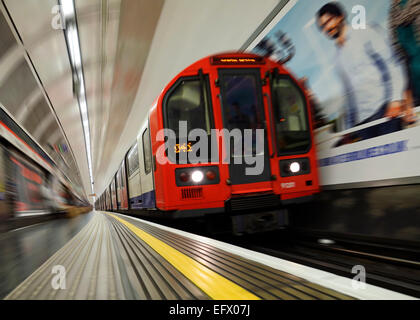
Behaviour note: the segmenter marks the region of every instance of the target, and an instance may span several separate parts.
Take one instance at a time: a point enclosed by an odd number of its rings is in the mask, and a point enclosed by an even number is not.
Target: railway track
[[[420,298],[420,244],[413,242],[384,239],[355,235],[351,235],[303,229],[286,229],[263,233],[239,236],[235,236],[229,233],[225,223],[219,223],[210,228],[205,221],[190,221],[189,223],[168,220],[157,222],[165,225],[218,240],[252,250],[326,271],[349,278],[353,278],[357,275],[352,272],[354,266],[361,266],[365,269],[367,283],[419,298]],[[214,230],[218,230],[225,226],[225,232],[215,234]]]
[[[350,278],[354,278],[356,274],[351,272],[355,266],[362,266],[366,272],[366,283],[378,286],[420,298],[420,264],[419,259],[420,247],[414,243],[409,242],[384,240],[364,237],[350,236],[304,230],[285,230],[277,232],[273,232],[265,234],[247,236],[239,238],[222,239],[224,241],[266,254],[285,259]]]

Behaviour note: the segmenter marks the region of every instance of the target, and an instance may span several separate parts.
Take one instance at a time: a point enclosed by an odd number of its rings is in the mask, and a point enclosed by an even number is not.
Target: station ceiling
[[[100,195],[116,171],[124,155],[135,140],[141,123],[154,100],[169,81],[184,68],[202,57],[219,52],[239,50],[266,18],[283,0],[228,0],[75,0],[90,123],[92,163],[93,167],[94,191]],[[73,94],[72,73],[63,30],[57,27],[57,0],[3,0],[0,4],[0,102],[20,125],[38,142],[82,193],[89,195],[91,191],[83,131],[77,100]]]

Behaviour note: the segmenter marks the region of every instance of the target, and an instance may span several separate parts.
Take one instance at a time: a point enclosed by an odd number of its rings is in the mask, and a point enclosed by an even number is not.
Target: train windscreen
[[[200,141],[199,137],[198,139],[188,140],[191,131],[195,129],[200,129],[207,133],[209,138],[213,127],[214,129],[211,103],[208,75],[199,74],[199,76],[181,78],[168,93],[164,102],[165,118],[165,128],[173,130],[176,140],[167,142],[168,148],[171,152],[167,156],[174,162],[179,163],[180,158],[186,159],[190,164],[190,156],[183,158],[187,153],[195,153],[194,145]],[[202,156],[207,159],[211,152],[211,147],[213,140],[209,145],[208,156]],[[197,148],[197,156],[200,156],[200,149]],[[181,126],[186,123],[186,127]]]
[[[278,155],[302,153],[309,151],[311,142],[310,133],[305,96],[301,90],[290,77],[282,75],[278,75],[272,78],[272,100],[275,125],[277,147]]]

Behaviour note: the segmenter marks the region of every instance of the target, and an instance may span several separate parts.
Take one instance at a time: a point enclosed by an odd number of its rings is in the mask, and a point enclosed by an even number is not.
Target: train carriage
[[[147,117],[143,122],[137,140],[127,153],[110,186],[113,199],[112,209],[116,211],[172,217],[193,217],[217,213],[237,216],[242,214],[281,208],[289,204],[310,200],[319,189],[315,147],[313,140],[311,112],[307,96],[297,80],[280,64],[267,58],[245,53],[231,53],[211,56],[200,60],[184,70],[170,82],[155,101]]]

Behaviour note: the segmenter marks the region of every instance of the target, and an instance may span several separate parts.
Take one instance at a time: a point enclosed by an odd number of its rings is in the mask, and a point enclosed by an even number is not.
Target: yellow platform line
[[[106,213],[123,224],[141,239],[145,242],[173,266],[204,292],[213,299],[220,300],[259,300],[260,298],[205,266],[170,246],[141,229],[111,213]]]

